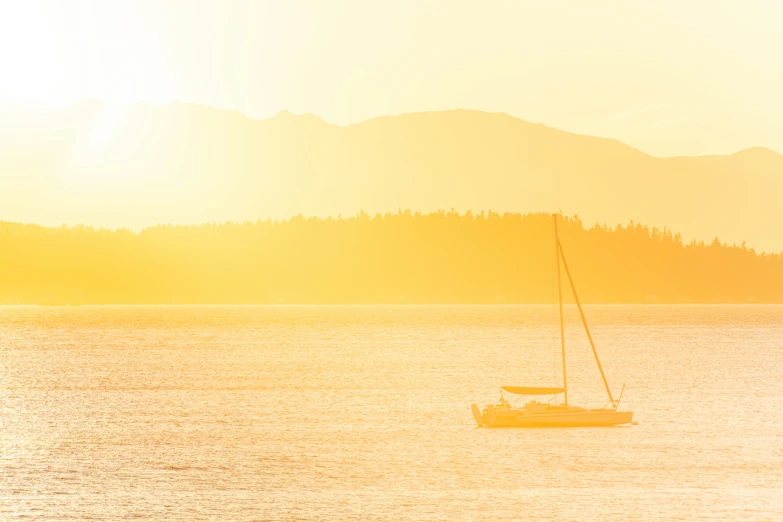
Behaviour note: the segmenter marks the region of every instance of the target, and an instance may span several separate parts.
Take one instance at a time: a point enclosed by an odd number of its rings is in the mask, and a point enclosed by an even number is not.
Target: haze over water
[[[468,405],[496,401],[499,385],[559,385],[556,312],[552,306],[2,307],[0,312],[0,517],[64,520],[147,518],[159,520],[293,520],[333,518],[362,520],[589,519],[642,520],[780,520],[783,516],[783,419],[780,415],[783,306],[586,306],[586,311],[612,389],[628,384],[622,405],[634,411],[638,426],[606,429],[477,430]],[[595,407],[605,401],[599,376],[574,308],[566,307],[570,401]]]

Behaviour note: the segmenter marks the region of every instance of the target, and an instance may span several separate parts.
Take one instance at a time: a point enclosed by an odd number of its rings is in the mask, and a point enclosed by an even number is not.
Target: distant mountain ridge
[[[284,111],[269,119],[253,120],[237,112],[186,103],[117,105],[88,101],[62,109],[26,108],[11,112],[0,109],[0,219],[56,225],[61,223],[140,228],[151,224],[283,218],[295,215],[352,215],[363,209],[370,214],[409,209],[426,212],[441,209],[530,212],[562,210],[565,214],[579,214],[586,223],[626,224],[631,220],[682,232],[685,237],[741,243],[766,251],[783,251],[783,207],[778,201],[783,193],[783,156],[769,149],[753,148],[722,156],[654,157],[616,140],[575,134],[498,113],[462,110],[383,116],[341,128],[313,115],[297,115]]]

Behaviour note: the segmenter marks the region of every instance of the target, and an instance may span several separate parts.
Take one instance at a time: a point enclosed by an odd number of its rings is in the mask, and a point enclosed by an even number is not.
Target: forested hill
[[[296,217],[289,220],[179,226],[156,226],[141,231],[93,229],[88,227],[55,228],[0,222],[0,303],[78,304],[85,303],[551,303],[554,295],[555,255],[552,216],[545,214],[459,214],[454,212],[402,213],[334,219]],[[726,245],[717,240],[684,244],[677,233],[631,223],[625,226],[586,228],[577,217],[560,219],[561,242],[583,303],[714,303],[783,302],[783,255],[758,253],[744,246]]]

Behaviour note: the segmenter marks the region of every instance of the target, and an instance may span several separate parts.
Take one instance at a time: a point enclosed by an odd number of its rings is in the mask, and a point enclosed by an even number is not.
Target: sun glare
[[[123,125],[127,119],[130,104],[125,102],[106,102],[102,104],[102,109],[92,124],[86,142],[87,149],[92,152],[96,152],[108,145],[117,132]]]

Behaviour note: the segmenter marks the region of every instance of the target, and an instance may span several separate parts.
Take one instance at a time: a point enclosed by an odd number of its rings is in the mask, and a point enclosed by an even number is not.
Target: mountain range
[[[459,110],[385,116],[346,126],[333,125],[314,115],[296,115],[284,111],[271,118],[256,120],[239,113],[193,104],[121,104],[87,101],[63,108],[7,104],[0,112],[0,220],[57,225],[61,223],[137,229],[159,223],[193,223],[287,218],[296,215],[330,216],[395,212],[399,209],[515,212],[558,211],[579,215],[584,222],[613,225],[634,221],[680,231],[684,238],[742,243],[762,251],[783,251],[783,204],[783,156],[769,149],[752,148],[728,155],[657,158],[616,140],[575,134],[499,113]]]

